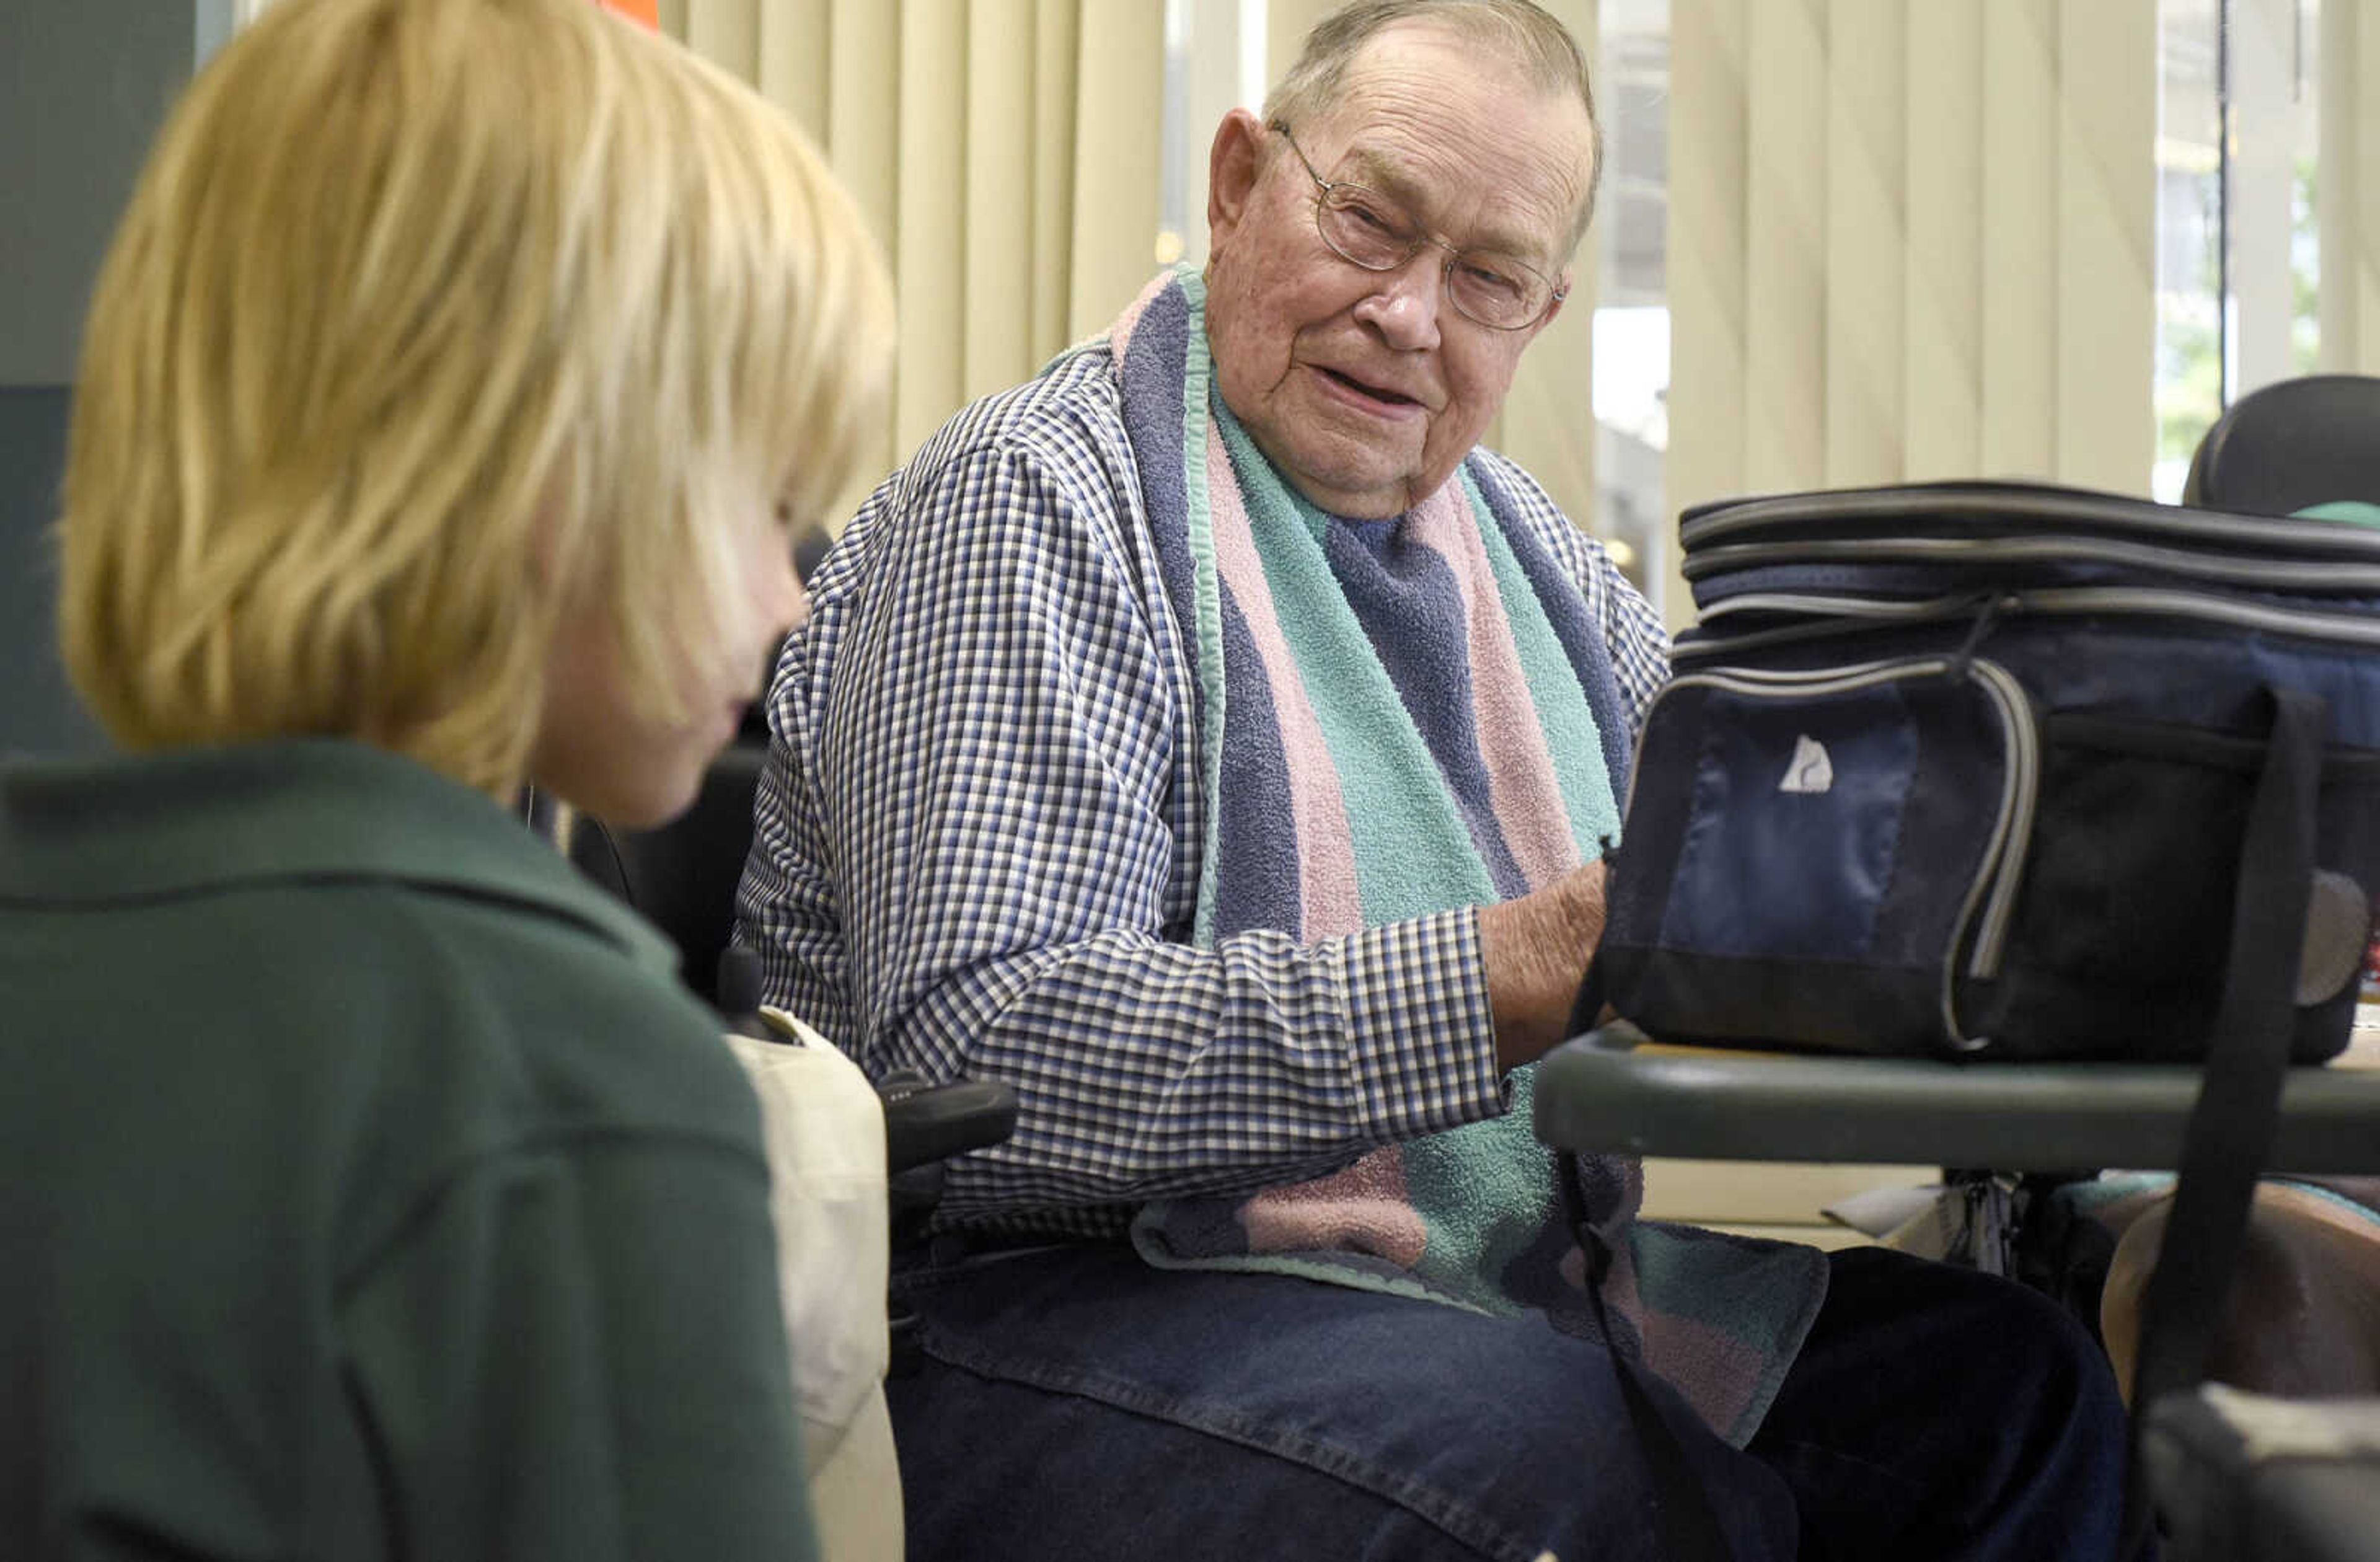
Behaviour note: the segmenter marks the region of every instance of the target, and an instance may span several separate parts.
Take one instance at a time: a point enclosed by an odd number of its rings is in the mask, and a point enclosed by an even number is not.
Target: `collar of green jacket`
[[[93,760],[35,760],[0,766],[0,907],[67,909],[183,896],[274,881],[367,878],[531,907],[585,927],[666,976],[675,972],[673,946],[629,909],[586,881],[565,860],[491,799],[402,757],[349,740],[288,739]]]

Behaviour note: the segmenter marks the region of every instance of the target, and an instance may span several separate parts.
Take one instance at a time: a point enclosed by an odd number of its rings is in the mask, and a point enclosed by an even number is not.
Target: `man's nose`
[[[1400,350],[1428,350],[1439,346],[1440,311],[1447,306],[1443,294],[1443,257],[1434,245],[1424,244],[1400,267],[1376,275],[1374,288],[1356,303],[1354,316],[1378,329],[1389,345]]]

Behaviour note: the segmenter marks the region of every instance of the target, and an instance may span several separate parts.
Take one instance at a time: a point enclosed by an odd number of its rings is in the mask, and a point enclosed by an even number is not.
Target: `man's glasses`
[[[1370,272],[1389,272],[1404,265],[1426,243],[1448,251],[1443,273],[1448,296],[1459,313],[1478,323],[1498,330],[1521,330],[1536,323],[1564,293],[1540,272],[1511,255],[1475,249],[1458,250],[1427,233],[1402,206],[1366,186],[1323,179],[1299,147],[1285,122],[1276,120],[1269,128],[1282,134],[1317,186],[1316,222],[1320,238],[1337,255]]]

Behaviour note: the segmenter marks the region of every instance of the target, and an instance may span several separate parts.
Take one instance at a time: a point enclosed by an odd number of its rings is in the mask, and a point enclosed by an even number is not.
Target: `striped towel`
[[[1202,781],[1211,837],[1201,869],[1194,937],[1202,947],[1243,931],[1270,928],[1306,941],[1529,893],[1600,853],[1621,826],[1613,780],[1627,773],[1627,727],[1607,648],[1572,585],[1522,519],[1498,465],[1475,452],[1439,490],[1394,520],[1352,521],[1324,515],[1281,479],[1214,394],[1198,275],[1185,266],[1160,275],[1110,332],[1124,410],[1170,597],[1196,665]],[[1146,1205],[1134,1223],[1135,1246],[1154,1265],[1282,1272],[1504,1314],[1538,1309],[1572,1333],[1597,1333],[1584,1290],[1585,1259],[1562,1221],[1552,1158],[1530,1131],[1530,1068],[1509,1076],[1505,1115],[1373,1152],[1329,1177],[1243,1198],[1174,1201]],[[1634,1221],[1642,1178],[1634,1160],[1609,1156],[1585,1163],[1586,1208],[1614,1257],[1603,1293],[1617,1331],[1724,1436],[1749,1439],[1823,1295],[1824,1258],[1814,1251]]]

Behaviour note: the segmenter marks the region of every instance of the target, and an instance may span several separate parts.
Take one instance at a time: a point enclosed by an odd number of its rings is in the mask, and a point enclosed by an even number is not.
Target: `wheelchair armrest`
[[[892,1177],[1004,1141],[1013,1132],[1019,1109],[1014,1088],[1003,1082],[962,1080],[936,1086],[913,1070],[899,1068],[875,1086],[884,1111],[887,1170]],[[781,1040],[759,1016],[763,995],[759,958],[748,948],[731,945],[719,956],[716,988],[723,1022],[732,1030],[766,1040]]]
[[[2300,1562],[2369,1562],[2380,1550],[2374,1541],[2380,1507],[2380,1400],[2362,1398],[2290,1400],[2252,1394],[2214,1383],[2161,1397],[2146,1409],[2141,1451],[2165,1525],[2164,1555],[2180,1562],[2259,1562],[2273,1557]]]
[[[961,1080],[936,1086],[911,1071],[899,1069],[877,1084],[884,1108],[888,1170],[888,1204],[895,1252],[923,1241],[941,1199],[947,1158],[1002,1141],[1013,1132],[1019,1108],[1014,1088],[1002,1081]],[[922,1350],[917,1314],[896,1301],[890,1311],[892,1375],[914,1373]]]
[[[1000,1080],[962,1080],[933,1086],[914,1074],[902,1070],[887,1077],[877,1087],[884,1106],[888,1171],[896,1176],[909,1169],[1003,1141],[1013,1131],[1019,1109],[1014,1088]]]

